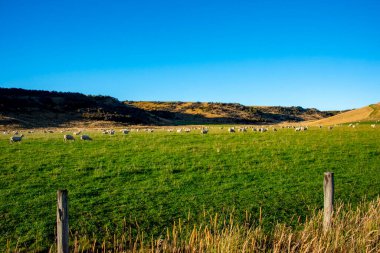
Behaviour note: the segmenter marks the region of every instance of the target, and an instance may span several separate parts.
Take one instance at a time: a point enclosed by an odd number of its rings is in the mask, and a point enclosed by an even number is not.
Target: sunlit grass
[[[257,222],[262,209],[262,231],[274,231],[278,222],[295,228],[323,204],[322,177],[324,171],[335,171],[336,199],[355,206],[365,197],[370,201],[380,193],[380,129],[362,125],[357,128],[337,127],[332,130],[313,128],[304,132],[295,132],[291,129],[281,129],[277,132],[258,133],[254,132],[228,134],[226,128],[212,127],[208,135],[201,135],[199,131],[181,134],[157,131],[153,133],[133,132],[125,136],[118,133],[114,137],[90,131],[93,142],[63,142],[63,133],[45,134],[39,133],[27,134],[22,143],[8,144],[9,136],[0,136],[0,188],[0,219],[1,249],[5,248],[8,240],[14,247],[17,241],[19,248],[38,249],[48,249],[54,242],[56,189],[69,189],[70,231],[93,240],[102,241],[107,233],[111,235],[121,235],[125,227],[130,227],[134,240],[140,231],[144,231],[147,240],[166,234],[166,229],[179,219],[186,220],[190,212],[189,226],[203,224],[203,211],[210,214],[235,212],[235,224],[243,224],[246,210],[252,215],[251,220]]]

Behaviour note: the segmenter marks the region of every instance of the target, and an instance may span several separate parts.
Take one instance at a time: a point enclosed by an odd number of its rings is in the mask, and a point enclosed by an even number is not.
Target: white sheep
[[[64,135],[63,139],[65,140],[63,141],[73,140],[74,142],[75,138],[71,135],[66,134],[67,135]]]
[[[87,135],[81,135],[80,139],[83,140],[87,140],[91,141],[93,139]]]
[[[17,142],[21,142],[23,137],[24,137],[23,133],[21,136],[14,136],[10,137],[10,143]]]
[[[201,130],[201,134],[207,134],[208,133],[208,129],[206,128],[202,128]]]
[[[371,124],[371,127],[374,128],[377,126],[375,124]]]
[[[241,127],[243,128],[239,128],[239,132],[247,132],[247,128],[245,127]]]
[[[235,133],[235,131],[234,127],[230,127],[229,129],[228,127],[228,132],[231,133]]]

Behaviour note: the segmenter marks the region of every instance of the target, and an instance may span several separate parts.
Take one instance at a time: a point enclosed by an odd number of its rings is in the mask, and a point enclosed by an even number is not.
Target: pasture
[[[252,131],[228,133],[227,127],[211,126],[208,134],[201,135],[199,130],[193,130],[189,133],[168,132],[160,129],[151,133],[133,131],[125,136],[117,130],[115,135],[104,135],[98,130],[88,130],[83,132],[91,136],[92,141],[81,141],[77,136],[75,141],[63,141],[63,133],[42,133],[38,130],[30,134],[23,132],[25,136],[21,142],[9,144],[10,135],[0,135],[0,251],[4,251],[8,242],[13,245],[18,244],[21,249],[48,250],[54,242],[56,202],[56,190],[65,188],[69,190],[70,230],[73,235],[101,238],[120,233],[127,228],[144,231],[149,236],[157,237],[166,233],[166,229],[179,219],[185,220],[189,225],[201,222],[204,217],[218,213],[222,215],[234,213],[237,220],[243,220],[246,211],[252,215],[252,222],[258,222],[260,218],[266,229],[272,229],[278,222],[296,226],[298,220],[304,220],[316,209],[323,207],[323,171],[335,172],[336,199],[355,206],[365,198],[370,201],[380,194],[380,127],[371,128],[369,124],[362,124],[354,128],[340,126],[333,129],[310,127],[308,131],[296,132],[292,129],[280,129],[261,133]]]

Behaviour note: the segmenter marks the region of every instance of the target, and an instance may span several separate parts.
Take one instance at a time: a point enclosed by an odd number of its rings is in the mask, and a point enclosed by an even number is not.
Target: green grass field
[[[360,125],[356,128],[336,127],[331,131],[314,127],[304,132],[296,132],[292,129],[281,129],[277,132],[266,132],[228,133],[226,128],[212,127],[208,135],[200,135],[199,130],[188,133],[170,133],[161,130],[153,133],[133,132],[125,136],[118,132],[115,136],[103,135],[99,132],[89,131],[94,140],[90,142],[77,141],[64,143],[62,133],[45,134],[41,133],[27,134],[21,143],[9,143],[9,135],[0,135],[0,251],[4,252],[8,240],[13,245],[18,244],[20,248],[46,250],[54,243],[56,200],[56,190],[64,188],[69,190],[70,231],[75,234],[101,238],[106,234],[117,234],[127,227],[144,230],[149,235],[159,236],[179,218],[185,219],[188,224],[198,223],[205,213],[236,213],[236,217],[243,216],[247,210],[257,221],[262,208],[263,224],[269,229],[277,223],[295,224],[299,216],[302,221],[316,209],[323,206],[323,172],[332,170],[335,174],[335,187],[336,199],[355,205],[365,198],[371,200],[380,194],[380,127],[374,129],[367,125]]]

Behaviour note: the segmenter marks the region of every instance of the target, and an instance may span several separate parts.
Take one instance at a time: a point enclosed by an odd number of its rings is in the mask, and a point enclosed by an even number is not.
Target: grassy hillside
[[[65,127],[107,127],[138,124],[143,125],[171,125],[244,123],[249,124],[272,124],[282,122],[298,122],[306,120],[314,120],[330,116],[337,112],[322,112],[315,109],[305,109],[301,107],[252,107],[229,103],[202,103],[180,102],[121,102],[114,98],[107,96],[88,96],[78,93],[29,90],[0,88],[0,128],[6,128]]]
[[[367,122],[367,121],[371,122],[380,120],[380,103],[377,103],[354,110],[346,112],[341,113],[334,116],[315,121],[314,121],[309,124],[316,125],[330,125],[347,123],[356,122]]]
[[[323,204],[323,171],[335,171],[336,199],[355,206],[364,196],[369,200],[376,198],[380,190],[380,175],[379,171],[380,157],[380,129],[360,125],[356,128],[337,127],[332,130],[315,128],[300,133],[288,128],[264,133],[252,132],[231,134],[219,127],[212,127],[209,134],[202,135],[197,131],[186,133],[171,133],[161,130],[151,133],[134,131],[127,135],[118,134],[111,136],[92,131],[88,132],[93,138],[93,142],[63,142],[61,133],[44,134],[39,132],[27,135],[21,143],[9,144],[9,135],[0,135],[0,166],[2,172],[0,176],[0,251],[5,251],[7,240],[14,246],[27,249],[47,250],[54,242],[56,190],[62,188],[69,189],[70,207],[70,226],[72,238],[76,235],[80,238],[101,241],[105,238],[112,240],[114,234],[120,236],[128,230],[134,238],[140,230],[154,238],[165,237],[167,230],[179,218],[189,227],[204,222],[204,218],[217,213],[226,218],[232,211],[237,222],[244,222],[246,210],[252,214],[251,225],[257,225],[260,220],[264,230],[271,230],[278,221],[295,226],[310,216],[315,208],[321,208]]]
[[[298,122],[308,120],[316,120],[334,115],[338,112],[323,112],[316,109],[305,109],[301,107],[260,106],[246,106],[235,103],[218,103],[196,102],[139,102],[127,101],[126,104],[145,110],[152,114],[169,121],[175,122],[179,124],[196,124],[219,123],[227,123],[231,124],[235,123],[252,124],[274,124],[282,122]]]
[[[0,127],[14,126],[26,128],[41,127],[52,127],[80,125],[85,126],[117,124],[152,124],[159,123],[156,118],[145,111],[134,107],[127,106],[116,99],[108,96],[87,96],[79,93],[40,91],[36,90],[10,89],[0,88]]]

